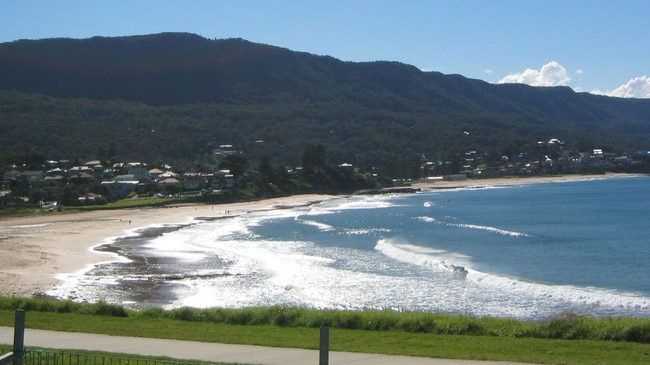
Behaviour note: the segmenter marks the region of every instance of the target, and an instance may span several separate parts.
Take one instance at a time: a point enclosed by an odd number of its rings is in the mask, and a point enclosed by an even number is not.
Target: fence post
[[[329,327],[320,327],[320,352],[319,365],[329,365]]]
[[[25,320],[25,312],[21,309],[17,309],[15,313],[14,337],[13,352],[13,365],[23,365],[24,347],[24,342]]]

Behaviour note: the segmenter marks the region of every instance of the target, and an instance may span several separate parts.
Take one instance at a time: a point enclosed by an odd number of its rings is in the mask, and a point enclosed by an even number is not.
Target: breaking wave
[[[375,247],[375,249],[390,258],[403,262],[434,270],[440,272],[447,272],[465,276],[467,273],[465,266],[468,262],[468,257],[455,253],[412,245],[403,243],[395,243],[394,240],[384,239],[380,239]]]
[[[451,223],[439,220],[432,217],[422,216],[417,218],[424,222],[435,223],[451,227],[465,228],[469,229],[480,230],[496,233],[504,236],[519,237],[533,237],[526,233],[519,232],[507,230],[495,227],[478,225],[473,224],[455,223]]]
[[[569,285],[551,285],[525,281],[518,278],[510,278],[471,269],[471,258],[457,253],[423,247],[405,243],[399,243],[395,240],[383,239],[378,241],[375,249],[389,258],[435,271],[453,274],[456,278],[464,280],[467,289],[489,292],[494,296],[511,296],[523,302],[534,303],[540,301],[552,302],[556,301],[573,303],[588,308],[614,308],[632,310],[650,310],[650,299],[640,294],[590,287],[580,287]]]

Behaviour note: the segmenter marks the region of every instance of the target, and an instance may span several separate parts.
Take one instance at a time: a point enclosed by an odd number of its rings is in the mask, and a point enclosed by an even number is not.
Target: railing
[[[18,365],[23,365],[24,341],[25,319],[25,311],[20,309],[15,311],[14,339],[12,351],[0,357],[0,365],[5,365],[9,364]]]
[[[0,365],[207,365],[212,363],[200,362],[184,362],[169,360],[162,360],[135,358],[128,358],[87,354],[70,353],[63,351],[57,351],[29,350],[24,348],[25,312],[19,309],[15,313],[14,339],[13,348],[4,347],[0,347]],[[320,340],[319,365],[329,365],[329,327],[322,327],[320,330]]]
[[[185,362],[170,360],[163,360],[136,358],[129,358],[88,354],[70,353],[63,351],[55,351],[31,350],[24,348],[25,314],[24,310],[18,309],[15,313],[14,338],[14,343],[12,348],[6,347],[4,348],[0,347],[0,365],[207,365],[210,363],[200,362]]]
[[[22,365],[207,365],[210,363],[198,362],[186,362],[170,360],[147,359],[137,358],[131,358],[112,356],[107,356],[59,351],[31,350],[25,350],[22,360]],[[3,349],[0,349],[1,354]]]

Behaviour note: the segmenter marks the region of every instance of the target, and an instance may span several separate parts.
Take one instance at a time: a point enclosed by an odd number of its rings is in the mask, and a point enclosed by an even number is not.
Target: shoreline
[[[156,226],[193,224],[208,220],[229,218],[252,211],[276,209],[309,204],[337,197],[332,195],[316,194],[305,194],[247,202],[241,202],[222,204],[181,204],[164,207],[109,210],[102,210],[65,214],[40,215],[33,217],[14,217],[0,220],[0,296],[37,297],[54,288],[60,283],[56,275],[80,272],[102,262],[120,261],[121,257],[113,253],[94,250],[99,246],[111,243],[120,238],[133,235],[135,231],[142,230]]]
[[[114,242],[118,238],[130,236],[136,231],[156,226],[196,224],[205,221],[228,218],[254,211],[278,209],[309,205],[325,200],[345,197],[346,195],[304,194],[247,202],[220,204],[181,204],[164,207],[92,211],[67,214],[42,215],[35,217],[19,217],[0,220],[0,295],[6,296],[29,297],[39,296],[60,284],[57,275],[79,272],[103,262],[120,261],[121,257],[114,253],[94,250],[99,246]],[[545,177],[484,179],[455,181],[431,181],[414,183],[411,188],[426,190],[525,184],[639,176],[635,174],[609,174],[605,175],[573,175]]]

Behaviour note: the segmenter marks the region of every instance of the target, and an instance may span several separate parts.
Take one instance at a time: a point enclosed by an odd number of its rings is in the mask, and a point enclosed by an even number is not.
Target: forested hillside
[[[266,155],[279,164],[299,164],[305,146],[323,144],[332,163],[348,162],[364,168],[427,156],[437,160],[466,150],[478,150],[498,156],[524,151],[537,141],[558,138],[585,150],[596,147],[624,151],[650,148],[650,100],[620,99],[575,92],[566,87],[544,88],[521,85],[496,85],[460,76],[421,71],[412,66],[393,62],[353,63],[236,39],[210,40],[191,34],[168,33],[155,35],[113,38],[27,40],[0,44],[0,153],[6,156],[26,148],[37,148],[50,158],[96,158],[103,153],[114,152],[118,157],[160,162],[172,160],[202,160],[216,144],[233,144],[254,160]]]

